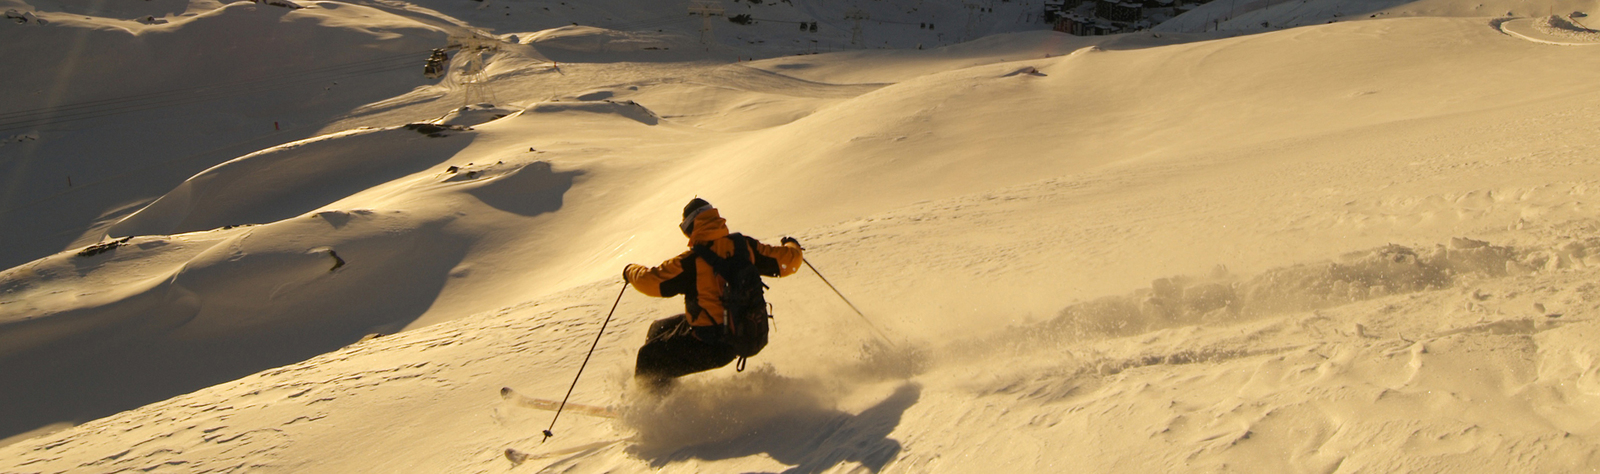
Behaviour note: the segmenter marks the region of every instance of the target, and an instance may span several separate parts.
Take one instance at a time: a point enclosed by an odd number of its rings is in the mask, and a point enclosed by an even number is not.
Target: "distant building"
[[[1081,36],[1104,35],[1145,29],[1177,16],[1212,0],[1044,0],[1043,19],[1053,25],[1053,30]]]
[[[1177,0],[1143,0],[1142,17],[1154,23],[1158,24],[1174,17],[1178,14],[1178,6],[1182,3]]]
[[[1093,36],[1113,34],[1123,31],[1121,27],[1106,20],[1086,16],[1072,12],[1066,12],[1055,19],[1053,30],[1079,36]]]
[[[1130,1],[1110,0],[1097,0],[1095,7],[1095,17],[1103,19],[1118,22],[1133,23],[1143,18],[1144,4]]]

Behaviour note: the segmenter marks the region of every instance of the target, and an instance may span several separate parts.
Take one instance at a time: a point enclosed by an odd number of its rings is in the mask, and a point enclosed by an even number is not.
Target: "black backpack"
[[[731,258],[722,258],[710,249],[710,242],[693,246],[694,253],[709,264],[724,281],[720,299],[725,311],[724,324],[726,329],[724,341],[730,344],[739,358],[737,370],[743,371],[746,358],[757,355],[768,343],[770,309],[764,298],[764,292],[767,288],[750,254],[751,239],[740,234],[732,234],[728,237],[733,241],[735,250]]]

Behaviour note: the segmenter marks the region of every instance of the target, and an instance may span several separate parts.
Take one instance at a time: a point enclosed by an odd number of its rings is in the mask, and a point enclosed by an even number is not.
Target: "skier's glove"
[[[640,267],[636,264],[629,264],[624,267],[623,274],[624,282],[631,283],[630,275],[635,267]]]
[[[800,244],[798,240],[792,237],[786,237],[781,238],[780,243],[785,244],[793,243],[796,248],[804,249]]]

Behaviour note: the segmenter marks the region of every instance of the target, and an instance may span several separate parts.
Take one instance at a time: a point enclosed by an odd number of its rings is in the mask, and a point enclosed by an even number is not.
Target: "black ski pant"
[[[656,383],[663,383],[670,379],[725,366],[737,358],[732,346],[718,342],[707,342],[697,337],[685,314],[681,314],[653,322],[648,330],[646,343],[641,347],[637,359],[635,376]]]

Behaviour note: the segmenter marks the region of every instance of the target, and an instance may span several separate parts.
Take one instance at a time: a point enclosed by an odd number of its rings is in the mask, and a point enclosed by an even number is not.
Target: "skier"
[[[780,246],[770,246],[739,234],[730,234],[725,221],[711,204],[695,197],[684,207],[680,228],[689,239],[691,249],[652,268],[634,264],[627,265],[623,272],[625,280],[638,291],[653,297],[685,296],[686,313],[654,321],[650,326],[645,343],[640,349],[636,363],[635,380],[654,393],[663,393],[675,378],[724,366],[741,356],[734,348],[740,343],[728,329],[729,314],[725,314],[723,294],[729,283],[710,262],[692,248],[699,246],[730,262],[736,254],[746,256],[761,275],[781,277],[795,273],[803,263],[802,248],[797,240],[791,237],[782,237]],[[761,345],[765,343],[765,306],[763,301],[760,305]]]

